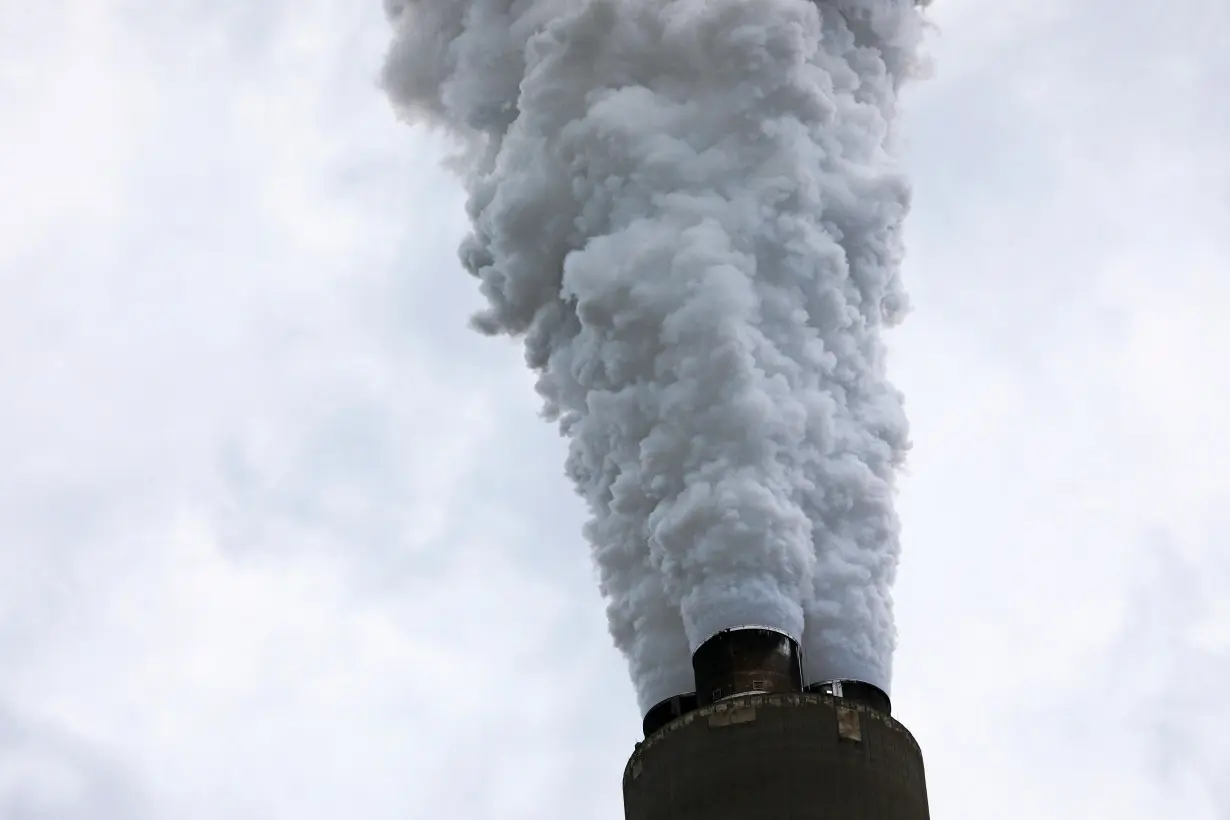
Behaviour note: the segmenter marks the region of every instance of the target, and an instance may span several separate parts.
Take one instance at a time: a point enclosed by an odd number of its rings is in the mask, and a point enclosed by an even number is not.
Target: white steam
[[[693,686],[689,651],[715,630],[746,622],[775,626],[802,638],[809,679],[852,676],[888,689],[895,638],[890,593],[899,547],[891,484],[909,444],[901,397],[886,380],[881,330],[901,318],[907,304],[897,277],[909,188],[888,155],[897,87],[912,69],[922,21],[912,0],[588,0],[385,0],[397,34],[384,71],[385,88],[403,115],[444,126],[465,139],[464,173],[473,228],[460,253],[490,304],[474,322],[485,332],[521,335],[548,411],[571,441],[567,470],[593,511],[585,532],[594,549],[616,645],[628,656],[642,709]]]

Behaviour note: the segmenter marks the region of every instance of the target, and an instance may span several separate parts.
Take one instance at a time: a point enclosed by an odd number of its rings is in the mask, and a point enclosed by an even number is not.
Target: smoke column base
[[[909,731],[897,720],[863,703],[811,693],[742,696],[699,708],[667,724],[639,745],[626,766],[623,781],[625,820],[760,820],[786,817],[801,820],[930,820],[921,749]]]

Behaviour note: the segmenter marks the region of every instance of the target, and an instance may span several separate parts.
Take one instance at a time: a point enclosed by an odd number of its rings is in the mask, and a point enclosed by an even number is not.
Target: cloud
[[[0,813],[15,820],[141,820],[149,816],[143,809],[137,786],[129,773],[116,766],[106,754],[62,730],[33,723],[9,712],[0,712]]]
[[[560,485],[558,444],[535,420],[532,400],[504,400],[516,354],[486,347],[463,330],[470,297],[460,276],[452,288],[434,269],[451,267],[463,215],[438,163],[444,147],[425,141],[421,157],[398,156],[404,142],[374,85],[384,28],[377,8],[360,15],[327,3],[261,21],[188,4],[135,21],[116,6],[65,4],[46,19],[23,20],[35,67],[11,87],[13,104],[39,114],[5,124],[19,196],[6,200],[4,382],[0,567],[0,707],[28,717],[29,741],[0,749],[0,765],[18,772],[11,811],[59,820],[108,809],[103,788],[119,789],[152,817],[409,817],[427,808],[473,816],[536,816],[551,775],[574,768],[558,741],[601,683],[589,668],[612,660],[579,643],[578,634],[603,636],[600,610],[582,551],[562,562],[588,595],[575,601],[528,569],[531,554],[558,574],[562,563],[534,544],[578,532],[567,496],[491,495],[546,474]],[[554,460],[501,465],[512,453],[479,460],[495,425],[519,414],[533,432],[524,439],[529,457],[553,447]],[[28,774],[28,748],[55,748],[61,735],[94,751],[39,780]],[[441,291],[458,316],[456,334],[431,334],[451,322],[424,307],[422,293]],[[637,728],[631,693],[624,694],[627,737]],[[456,787],[459,775],[489,783],[481,792]],[[475,754],[480,743],[517,754]]]
[[[936,46],[937,81],[914,100],[911,154],[919,190],[908,235],[914,314],[897,336],[894,365],[907,395],[917,443],[903,501],[906,537],[899,603],[903,625],[896,704],[924,742],[935,811],[960,816],[1003,812],[1006,798],[1022,816],[1221,816],[1226,797],[1198,786],[1201,771],[1224,771],[1226,751],[1197,738],[1196,717],[1138,684],[1146,668],[1162,690],[1183,691],[1192,679],[1221,680],[1230,672],[1225,646],[1205,646],[1196,665],[1172,663],[1167,639],[1139,640],[1138,625],[1180,599],[1199,609],[1230,582],[1212,544],[1222,492],[1217,467],[1230,435],[1216,420],[1230,404],[1230,383],[1222,376],[1212,322],[1229,295],[1216,271],[1230,250],[1224,238],[1225,127],[1204,114],[1225,58],[1207,47],[1209,30],[1227,32],[1226,16],[1205,2],[1169,4],[1166,13],[1086,1],[1044,23],[1035,20],[978,65],[945,79],[948,34]],[[1203,579],[1181,581],[1157,570],[1178,554]],[[1161,712],[1173,730],[1165,744],[1140,718]],[[962,11],[945,23],[943,6],[935,6],[942,30],[956,38]],[[930,705],[955,698],[961,705],[939,711]]]
[[[438,163],[448,146],[395,122],[375,84],[388,32],[379,4],[55,3],[0,9],[0,144],[0,284],[0,383],[0,814],[25,820],[233,818],[620,817],[619,773],[639,729],[633,693],[610,641],[580,528],[582,509],[562,475],[563,445],[543,421],[518,350],[465,329],[480,298],[453,253],[464,226],[460,194]],[[1230,803],[1217,693],[1226,677],[1222,492],[1228,398],[1218,321],[1224,311],[1227,201],[1224,4],[1182,0],[1157,10],[1092,0],[1059,5],[1009,2],[990,16],[967,1],[937,2],[936,78],[912,96],[905,129],[917,188],[905,275],[916,309],[894,337],[893,377],[905,388],[916,443],[900,503],[905,524],[894,706],[923,743],[936,817],[1219,817]]]

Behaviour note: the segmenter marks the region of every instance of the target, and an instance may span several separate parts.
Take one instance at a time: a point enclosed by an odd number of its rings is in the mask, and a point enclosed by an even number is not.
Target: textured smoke
[[[889,157],[897,87],[913,71],[922,18],[911,0],[602,0],[385,0],[397,33],[385,67],[384,86],[403,115],[445,127],[464,140],[463,170],[473,228],[460,253],[490,304],[474,321],[483,332],[521,336],[547,412],[571,441],[567,470],[593,513],[584,531],[594,550],[615,642],[628,657],[642,708],[693,687],[689,651],[716,630],[749,622],[776,627],[802,638],[809,678],[854,677],[888,688],[895,637],[890,592],[899,551],[892,481],[909,445],[901,397],[886,380],[881,330],[901,319],[907,304],[897,276],[909,187]]]

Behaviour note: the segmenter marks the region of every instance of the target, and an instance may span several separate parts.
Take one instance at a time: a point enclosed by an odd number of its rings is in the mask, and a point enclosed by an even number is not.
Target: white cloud
[[[395,123],[374,83],[387,34],[379,5],[322,1],[266,4],[60,2],[0,8],[0,180],[1,383],[0,486],[0,816],[69,819],[620,816],[618,776],[639,727],[630,685],[604,631],[603,612],[579,533],[581,509],[561,474],[563,446],[541,421],[516,348],[471,334],[464,321],[480,300],[454,259],[465,215],[434,138]],[[923,744],[936,817],[1221,817],[1230,803],[1220,690],[1229,670],[1221,538],[1230,400],[1219,322],[1227,304],[1228,134],[1225,4],[1187,0],[1150,8],[1105,2],[980,4],[941,0],[934,80],[911,95],[906,131],[918,188],[907,271],[916,311],[896,337],[895,375],[906,390],[917,444],[901,504],[907,530],[898,604],[902,642],[893,700]]]
[[[910,261],[917,310],[898,340],[897,368],[915,418],[916,457],[902,502],[909,536],[901,592],[902,641],[896,701],[925,744],[936,814],[1002,816],[1006,802],[1021,816],[1215,817],[1225,813],[1227,795],[1213,790],[1229,759],[1202,727],[1226,715],[1212,700],[1190,710],[1192,680],[1225,680],[1230,663],[1213,626],[1173,621],[1167,610],[1178,599],[1201,611],[1230,581],[1214,540],[1224,491],[1218,467],[1230,439],[1224,419],[1230,398],[1216,322],[1230,295],[1218,272],[1227,257],[1225,127],[1206,116],[1210,90],[1225,86],[1222,55],[1206,46],[1229,20],[1210,3],[1184,2],[1158,9],[1089,2],[1068,5],[1063,18],[1002,46],[995,55],[945,84],[941,52],[937,83],[914,100],[912,157],[919,185]],[[1179,560],[1197,570],[1181,578],[1165,571]],[[1151,620],[1161,628],[1148,639],[1138,633]],[[971,749],[985,762],[969,771]]]

